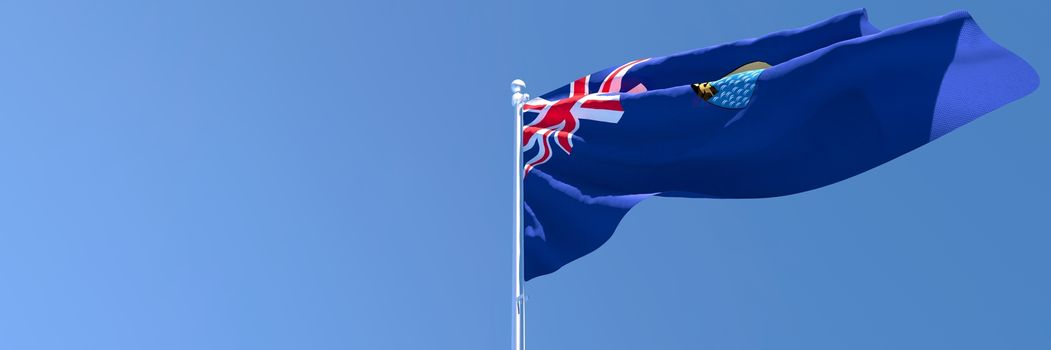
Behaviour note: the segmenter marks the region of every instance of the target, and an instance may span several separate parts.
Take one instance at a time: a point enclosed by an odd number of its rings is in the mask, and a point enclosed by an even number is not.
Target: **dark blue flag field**
[[[1040,82],[1034,70],[1022,59],[990,40],[965,11],[880,30],[868,23],[866,11],[858,9],[803,28],[662,57],[642,58],[590,74],[523,104],[524,270],[526,280],[550,273],[598,248],[611,237],[620,220],[634,205],[651,196],[711,198],[758,198],[788,195],[822,187],[860,174],[921,146],[989,112],[1034,91]]]

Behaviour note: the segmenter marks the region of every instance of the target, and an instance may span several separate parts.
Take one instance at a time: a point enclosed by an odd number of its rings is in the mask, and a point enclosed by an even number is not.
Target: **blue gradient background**
[[[433,2],[105,1],[87,2],[25,1],[0,5],[0,349],[501,349],[510,347],[510,302],[513,123],[508,82],[521,77],[535,96],[585,73],[640,57],[660,55],[805,25],[854,8],[868,6],[873,24],[885,28],[961,8],[969,10],[992,38],[1027,59],[1044,78],[1051,76],[1046,26],[1049,5],[1041,1],[967,1],[938,5],[923,1],[663,2]],[[912,153],[858,177],[802,195],[764,200],[650,199],[631,211],[607,246],[556,273],[528,283],[530,349],[1051,349],[1051,249],[1048,89],[1044,88]]]

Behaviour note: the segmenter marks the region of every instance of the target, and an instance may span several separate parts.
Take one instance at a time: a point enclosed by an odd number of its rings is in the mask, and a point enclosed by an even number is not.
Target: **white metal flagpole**
[[[525,85],[524,81],[516,79],[510,84],[513,93],[512,102],[515,108],[515,182],[514,227],[513,298],[514,332],[514,350],[525,350],[525,299],[523,278],[522,257],[523,247],[522,226],[522,184],[523,180],[522,171],[523,167],[522,160],[522,136],[523,122],[522,109],[525,102],[529,99],[529,95],[523,92]]]

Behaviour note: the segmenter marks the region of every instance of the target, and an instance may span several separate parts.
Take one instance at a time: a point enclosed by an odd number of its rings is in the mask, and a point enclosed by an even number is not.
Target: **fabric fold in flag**
[[[789,195],[832,184],[868,170],[912,150],[1036,89],[1040,80],[1028,63],[989,39],[966,12],[957,12],[880,31],[868,23],[866,11],[856,10],[804,28],[663,57],[640,59],[593,73],[531,101],[524,107],[525,278],[530,279],[552,272],[598,248],[609,239],[622,217],[636,204],[651,196],[710,198],[759,198]]]

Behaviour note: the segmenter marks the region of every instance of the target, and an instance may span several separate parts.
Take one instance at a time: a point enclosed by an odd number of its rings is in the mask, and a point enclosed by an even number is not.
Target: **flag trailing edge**
[[[794,194],[838,182],[890,161],[1036,89],[1040,79],[1027,63],[986,36],[967,12],[959,11],[881,31],[869,23],[865,9],[845,13],[806,27],[668,56],[640,59],[590,74],[526,103],[523,108],[524,270],[526,280],[548,274],[598,248],[608,240],[627,211],[642,200],[654,196],[709,198],[762,198]]]

